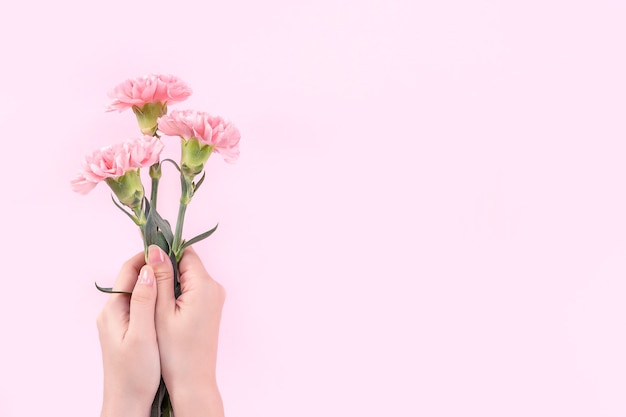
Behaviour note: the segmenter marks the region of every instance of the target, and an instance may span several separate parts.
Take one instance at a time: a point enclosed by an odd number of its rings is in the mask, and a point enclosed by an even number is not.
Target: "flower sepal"
[[[135,214],[139,214],[141,212],[142,202],[144,198],[144,190],[139,173],[139,169],[131,169],[123,175],[116,177],[106,178],[105,181],[113,191],[120,203],[132,209]]]
[[[197,175],[201,173],[215,146],[202,143],[197,138],[189,138],[191,139],[181,141],[181,163],[180,167],[182,176],[192,179]]]
[[[132,109],[137,119],[141,132],[146,135],[154,135],[157,129],[157,119],[167,113],[167,106],[165,103],[157,102],[149,102],[140,107],[135,105]]]

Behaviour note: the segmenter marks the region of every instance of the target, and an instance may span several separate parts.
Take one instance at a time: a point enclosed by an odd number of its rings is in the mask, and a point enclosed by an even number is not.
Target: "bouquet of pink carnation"
[[[140,228],[147,260],[147,248],[155,243],[170,256],[174,269],[174,291],[177,298],[180,294],[180,285],[178,279],[178,264],[186,247],[207,238],[216,230],[217,226],[191,239],[183,239],[183,227],[186,209],[205,178],[204,166],[213,152],[220,153],[226,162],[233,162],[238,158],[240,134],[235,126],[219,117],[193,110],[175,110],[168,114],[168,106],[185,100],[191,93],[191,89],[176,76],[151,74],[143,77],[127,80],[112,90],[109,95],[113,100],[107,111],[132,109],[136,116],[142,135],[96,151],[86,157],[82,171],[71,183],[72,190],[85,195],[103,181],[112,189],[112,202]],[[158,213],[157,206],[158,187],[164,161],[175,166],[180,175],[181,188],[180,203],[175,228]],[[151,416],[173,416],[166,387],[162,380],[152,407]],[[181,138],[181,159],[179,163],[169,159],[160,159],[164,144],[159,134]],[[146,195],[140,174],[143,168],[148,169],[151,182],[150,199]],[[121,292],[95,284],[98,290],[109,293]]]

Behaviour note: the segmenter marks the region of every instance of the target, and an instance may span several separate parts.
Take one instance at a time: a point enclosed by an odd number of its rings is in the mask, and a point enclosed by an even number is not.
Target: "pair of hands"
[[[147,416],[162,377],[167,387],[176,417],[192,417],[196,416],[223,417],[223,407],[216,381],[217,342],[222,308],[225,298],[225,292],[222,286],[210,277],[197,254],[191,247],[186,248],[179,265],[179,278],[181,286],[181,294],[177,300],[174,295],[173,270],[168,256],[157,246],[149,246],[147,265],[143,253],[138,254],[124,264],[113,288],[119,291],[132,291],[132,295],[112,294],[99,316],[97,322],[102,350],[104,374],[104,392],[102,416]]]

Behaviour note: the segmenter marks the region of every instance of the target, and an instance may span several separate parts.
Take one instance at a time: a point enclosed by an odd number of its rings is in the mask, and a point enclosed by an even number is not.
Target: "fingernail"
[[[148,249],[148,264],[153,265],[161,264],[161,263],[165,262],[165,253],[156,245],[151,245]]]
[[[151,269],[149,268],[143,267],[145,268],[142,268],[138,278],[138,283],[140,284],[151,285],[153,281],[153,274]]]

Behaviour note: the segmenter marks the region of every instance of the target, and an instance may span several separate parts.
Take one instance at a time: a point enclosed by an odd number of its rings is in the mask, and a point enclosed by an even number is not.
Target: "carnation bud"
[[[150,166],[149,171],[149,175],[151,179],[155,179],[157,180],[161,178],[162,176],[162,171],[161,164],[159,163],[155,163]]]

